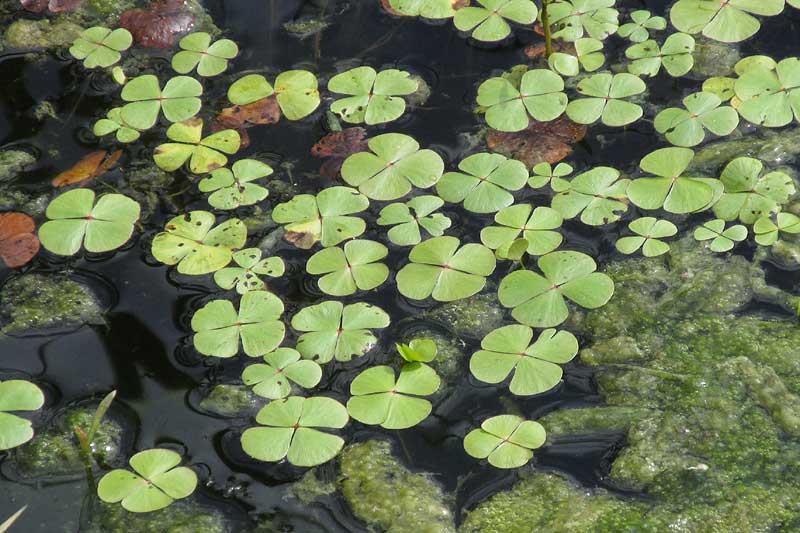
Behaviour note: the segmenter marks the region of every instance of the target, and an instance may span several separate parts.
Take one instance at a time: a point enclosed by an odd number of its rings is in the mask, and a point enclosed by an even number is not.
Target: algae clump
[[[74,40],[81,34],[83,28],[77,24],[64,20],[53,22],[46,19],[36,20],[20,19],[13,22],[6,30],[4,34],[5,44],[11,48],[22,49],[44,49],[71,45]]]
[[[228,384],[217,384],[199,404],[200,409],[206,412],[223,417],[240,417],[255,416],[259,409],[268,402],[254,393],[246,385]]]

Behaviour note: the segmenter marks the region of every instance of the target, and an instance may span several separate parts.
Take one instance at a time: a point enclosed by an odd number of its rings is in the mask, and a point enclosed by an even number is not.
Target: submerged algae
[[[211,389],[207,396],[200,401],[199,406],[201,410],[217,416],[226,417],[242,417],[253,416],[257,413],[259,409],[265,405],[266,400],[258,396],[254,393],[245,385],[229,384],[218,384]]]
[[[83,28],[77,24],[66,20],[59,20],[52,22],[46,19],[37,20],[19,19],[9,25],[4,34],[4,44],[14,49],[37,50],[70,45],[82,32]]]
[[[133,513],[126,511],[120,504],[107,504],[90,495],[83,511],[84,518],[80,531],[87,533],[226,533],[235,531],[228,523],[222,513],[212,508],[198,504],[191,499],[175,501],[169,507],[149,513]]]
[[[491,331],[502,325],[505,319],[504,312],[497,299],[496,290],[491,290],[465,299],[439,304],[419,316],[422,318],[432,320],[440,323],[449,329],[457,336],[463,338],[482,338]]]
[[[0,183],[13,178],[26,167],[36,162],[36,158],[26,151],[9,149],[0,151]]]

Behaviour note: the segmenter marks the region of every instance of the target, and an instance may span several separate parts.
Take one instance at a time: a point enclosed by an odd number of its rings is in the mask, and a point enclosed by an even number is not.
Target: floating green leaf
[[[431,296],[438,301],[453,301],[474,295],[484,287],[487,278],[495,269],[496,263],[494,254],[484,246],[472,243],[461,246],[459,239],[447,235],[430,239],[415,246],[409,254],[410,263],[406,265],[398,272],[396,279],[399,292],[408,298],[422,300]]]
[[[716,95],[722,102],[726,102],[735,96],[735,79],[727,77],[712,77],[704,81],[702,87],[702,91]]]
[[[233,251],[242,247],[246,243],[247,229],[243,222],[237,219],[230,219],[213,228],[216,216],[206,211],[192,211],[186,214],[175,217],[166,224],[165,230],[154,237],[151,251],[156,260],[167,265],[178,265],[178,273],[190,275],[200,275],[214,272],[226,266],[232,259]]]
[[[776,171],[763,173],[763,163],[757,159],[746,157],[739,157],[728,163],[724,169],[720,178],[725,191],[721,198],[713,205],[714,215],[726,221],[730,221],[737,218],[746,224],[752,224],[758,219],[780,210],[781,206],[786,203],[795,192],[794,180],[784,172]]]
[[[242,381],[253,388],[253,392],[263,397],[275,400],[287,397],[291,392],[293,382],[304,389],[313,388],[320,382],[322,375],[322,369],[316,362],[308,360],[302,360],[299,352],[290,348],[280,348],[263,356],[264,362],[247,366],[242,373]]]
[[[121,116],[125,123],[135,130],[146,130],[154,126],[161,111],[169,122],[180,122],[194,117],[201,108],[201,101],[199,97],[203,94],[203,89],[201,84],[193,78],[185,76],[179,76],[169,79],[162,91],[158,78],[154,75],[149,74],[136,77],[127,82],[123,88],[121,94],[122,99],[129,103],[122,107]]]
[[[140,215],[140,206],[136,201],[121,194],[107,194],[100,196],[95,203],[95,192],[89,189],[80,188],[69,191],[53,199],[47,207],[46,215],[49,220],[40,227],[38,235],[42,245],[49,251],[58,255],[70,256],[76,254],[83,246],[88,251],[94,253],[108,252],[124,245],[132,236],[135,224]]]
[[[297,349],[305,359],[311,359],[323,364],[334,359],[345,362],[350,360],[354,356],[362,356],[374,346],[377,340],[370,330],[388,327],[390,320],[388,314],[378,307],[365,303],[356,303],[345,306],[339,301],[327,301],[319,304],[303,308],[293,317],[291,323],[293,329],[304,333],[298,338]]]
[[[0,451],[14,448],[32,439],[34,434],[31,422],[10,412],[16,411],[35,411],[41,408],[44,403],[44,396],[39,387],[30,382],[22,380],[0,381]]]
[[[654,125],[657,131],[663,134],[671,144],[684,147],[694,146],[701,143],[705,138],[705,129],[718,136],[727,136],[738,126],[739,118],[736,110],[728,106],[721,106],[722,101],[715,94],[704,92],[697,92],[689,95],[682,100],[686,109],[674,108],[668,108],[660,112],[655,118]]]
[[[234,130],[224,130],[214,133],[207,137],[202,138],[203,120],[198,118],[195,118],[173,124],[167,129],[167,137],[176,142],[161,144],[154,150],[154,160],[161,169],[168,171],[175,171],[190,159],[189,169],[196,174],[207,173],[226,165],[229,159],[223,154],[234,154],[239,150],[241,139],[240,134]]]
[[[561,380],[563,372],[560,365],[571,361],[578,352],[578,341],[570,332],[547,329],[541,333],[536,341],[532,345],[533,330],[529,327],[517,324],[502,327],[492,331],[484,337],[481,343],[481,349],[473,354],[470,361],[470,370],[477,379],[484,382],[494,384],[502,382],[513,372],[509,387],[512,394],[524,396],[544,393],[555,387]]]
[[[402,96],[414,93],[418,87],[418,82],[410,78],[410,73],[392,68],[378,73],[370,66],[362,66],[343,72],[331,78],[328,84],[328,91],[351,96],[337,100],[329,108],[346,122],[355,124],[364,123],[371,125],[389,122],[397,119],[405,112],[406,104]]]
[[[83,31],[80,36],[76,39],[69,50],[71,55],[79,60],[83,60],[84,67],[89,68],[99,67],[104,68],[112,66],[121,59],[121,52],[130,48],[133,40],[131,33],[123,27],[113,30],[103,27],[96,26]]]
[[[477,104],[486,108],[485,118],[490,127],[500,131],[512,132],[524,130],[530,123],[529,115],[536,120],[544,122],[553,120],[561,115],[567,107],[568,98],[564,91],[564,80],[556,73],[546,69],[534,69],[523,74],[518,89],[510,80],[503,77],[490,78],[481,84],[478,90]]]
[[[313,113],[319,106],[321,101],[318,88],[318,80],[311,72],[300,70],[289,70],[278,75],[275,81],[274,91],[279,105],[284,116],[290,120],[299,120]]]
[[[533,168],[533,174],[528,181],[529,186],[536,189],[543,187],[551,183],[556,178],[564,178],[573,172],[573,167],[565,163],[558,163],[554,168],[550,163],[545,162],[537,164]]]
[[[532,24],[536,19],[538,12],[536,5],[530,0],[475,0],[479,6],[463,7],[457,10],[454,17],[454,24],[459,31],[470,32],[472,37],[478,41],[491,42],[502,40],[511,34],[511,28],[507,20],[524,25]]]
[[[399,343],[394,344],[401,356],[405,361],[413,363],[415,362],[428,363],[434,360],[437,354],[438,349],[435,341],[427,338],[415,338],[410,341],[408,345]]]
[[[669,36],[660,48],[656,41],[650,40],[632,46],[626,49],[625,56],[633,61],[627,66],[630,73],[639,76],[647,76],[652,77],[658,74],[662,66],[670,76],[679,77],[688,73],[694,65],[694,59],[693,52],[695,48],[695,39],[689,35],[682,33],[676,33]]]
[[[459,163],[459,169],[463,172],[447,172],[439,181],[436,188],[438,194],[443,200],[453,203],[463,202],[465,209],[477,213],[493,213],[512,204],[515,196],[509,191],[516,191],[524,187],[529,177],[525,163],[494,153],[479,153],[468,157]]]
[[[557,210],[545,206],[538,207],[534,210],[530,204],[521,204],[508,207],[498,212],[494,218],[498,226],[488,226],[481,231],[480,236],[484,245],[496,251],[496,257],[503,259],[509,259],[509,250],[518,239],[524,239],[526,244],[525,252],[531,255],[544,255],[558,248],[564,237],[557,231],[553,231],[560,227],[563,221],[562,216]]]
[[[178,467],[181,461],[181,455],[171,450],[155,448],[140,452],[131,457],[129,462],[134,472],[123,469],[116,469],[104,475],[97,487],[98,498],[107,503],[121,503],[125,510],[136,513],[152,512],[169,506],[174,500],[185,498],[193,493],[197,485],[197,476],[193,470],[184,466]]]
[[[323,397],[304,398],[293,396],[288,398],[273,401],[260,410],[255,420],[262,426],[246,429],[241,438],[242,449],[249,455],[259,460],[272,462],[279,461],[285,457],[295,466],[308,467],[314,466],[327,462],[338,454],[344,443],[343,438],[314,428],[325,428],[338,429],[344,427],[349,419],[346,408],[334,399]]]
[[[694,238],[699,241],[711,241],[709,247],[712,251],[720,253],[729,251],[733,248],[736,242],[740,242],[746,239],[748,232],[746,227],[740,224],[725,228],[725,221],[720,219],[715,219],[704,223],[702,226],[697,227],[694,232]]]
[[[545,430],[539,423],[527,420],[515,415],[499,415],[486,420],[481,424],[481,428],[471,431],[464,439],[464,449],[470,456],[480,459],[487,459],[493,467],[505,469],[517,468],[526,464],[533,456],[532,450],[540,447],[545,443],[546,437]]]
[[[453,0],[389,0],[389,4],[394,11],[406,16],[418,16],[429,19],[441,19],[453,17],[456,11],[453,7]]]
[[[201,192],[213,192],[207,199],[210,205],[219,209],[235,209],[241,206],[253,205],[267,197],[269,192],[266,188],[251,182],[270,175],[274,172],[269,165],[253,159],[244,159],[234,162],[232,169],[220,168],[213,171],[210,177],[201,180],[198,187]]]
[[[559,325],[568,317],[568,309],[564,297],[568,298],[580,306],[591,309],[600,307],[609,301],[614,291],[614,283],[607,275],[595,272],[597,267],[595,261],[589,256],[579,252],[569,251],[555,251],[538,259],[538,265],[543,275],[527,270],[515,271],[504,278],[499,286],[498,295],[500,302],[503,306],[513,308],[512,315],[517,321],[528,326],[547,328]]]
[[[549,20],[556,30],[552,36],[569,42],[573,42],[587,34],[594,39],[603,40],[617,31],[619,14],[617,10],[613,8],[616,0],[563,0],[565,1],[552,2],[548,7]]]
[[[228,290],[235,288],[239,294],[244,294],[249,291],[266,290],[265,282],[258,276],[281,277],[285,271],[284,261],[279,257],[270,257],[262,259],[262,251],[257,248],[248,248],[236,252],[232,254],[233,261],[239,266],[235,267],[228,267],[215,271],[214,280],[221,288]]]
[[[560,52],[555,52],[548,57],[548,64],[551,69],[565,76],[575,76],[580,73],[581,66],[585,72],[593,72],[600,68],[605,62],[605,56],[602,51],[603,47],[602,41],[591,38],[581,38],[576,40],[574,44],[575,50],[575,54]]]
[[[782,212],[778,212],[774,222],[770,217],[764,216],[755,221],[753,228],[756,242],[763,246],[769,246],[776,243],[781,233],[796,234],[800,233],[800,218],[792,213]]]
[[[344,248],[333,247],[324,249],[313,255],[306,264],[306,269],[309,274],[316,275],[323,275],[318,282],[320,289],[327,294],[335,296],[344,296],[353,294],[358,290],[367,291],[379,286],[388,278],[389,270],[385,264],[377,262],[388,255],[388,249],[382,244],[374,241],[357,239],[345,243]]]
[[[406,203],[393,203],[383,208],[377,221],[378,226],[394,226],[386,232],[391,242],[399,246],[408,246],[418,244],[422,241],[422,233],[420,228],[424,229],[428,234],[435,237],[443,235],[444,231],[451,226],[451,220],[446,216],[440,213],[433,213],[445,204],[439,196],[427,195],[414,197]]]
[[[642,217],[631,222],[627,227],[638,236],[621,237],[616,243],[616,248],[621,252],[625,254],[632,254],[641,249],[644,257],[653,257],[661,255],[669,251],[669,245],[659,239],[674,236],[678,232],[677,228],[672,222],[665,220],[660,220],[653,217]]]
[[[670,10],[671,23],[680,31],[692,34],[701,33],[708,38],[729,43],[742,41],[754,35],[760,29],[760,22],[752,15],[771,16],[780,14],[784,7],[784,0],[728,0],[720,2],[719,0],[679,0]]]
[[[639,105],[628,102],[622,99],[643,93],[647,87],[639,77],[626,73],[614,74],[600,73],[581,80],[576,88],[577,92],[588,97],[571,101],[567,106],[566,111],[570,119],[581,124],[591,124],[600,119],[604,125],[617,127],[626,125],[636,121],[642,116],[643,112]]]
[[[665,18],[658,16],[652,16],[649,10],[635,10],[630,14],[632,22],[621,25],[618,30],[618,34],[622,37],[626,38],[635,43],[640,43],[649,39],[649,30],[664,30],[667,26],[667,22]]]
[[[139,131],[129,125],[122,119],[121,108],[113,108],[107,113],[106,118],[98,120],[94,125],[93,132],[96,136],[104,136],[112,133],[116,133],[116,138],[119,142],[126,143],[130,143],[138,140],[141,135]]]
[[[275,222],[285,225],[285,239],[303,249],[309,249],[319,240],[324,247],[334,246],[343,241],[361,235],[366,229],[366,223],[360,218],[349,215],[363,211],[369,206],[369,200],[353,188],[336,186],[324,189],[316,195],[305,194],[297,195],[288,202],[277,205],[272,212],[272,217]]]
[[[551,206],[567,219],[573,218],[580,213],[582,222],[589,225],[597,226],[617,221],[628,208],[626,191],[630,182],[628,179],[619,180],[620,174],[616,169],[609,167],[597,167],[575,177],[570,181],[557,177],[552,180],[551,186],[558,194],[553,198]]]
[[[259,74],[251,74],[243,77],[234,82],[229,88],[227,93],[229,101],[235,105],[247,105],[262,99],[273,95],[275,91],[271,84],[267,81],[265,77]]]
[[[371,138],[367,143],[372,152],[361,152],[351,155],[344,161],[341,171],[342,179],[371,199],[386,201],[398,199],[411,191],[412,186],[425,189],[431,187],[441,178],[445,164],[437,153],[428,149],[421,150],[417,141],[406,135],[394,133],[388,133]]]
[[[800,59],[795,57],[782,60],[773,68],[769,69],[757,63],[747,68],[735,83],[734,87],[736,95],[741,101],[737,108],[742,117],[754,124],[770,127],[780,127],[789,124],[793,119],[800,120]]]
[[[285,326],[280,320],[284,307],[280,299],[272,293],[264,291],[250,291],[242,295],[238,311],[230,301],[220,299],[211,301],[196,312],[192,317],[191,326],[195,333],[193,341],[195,348],[204,355],[225,358],[233,357],[239,353],[240,344],[247,355],[251,357],[259,357],[276,349],[283,340],[285,333]]]
[[[195,32],[183,37],[179,43],[181,50],[172,57],[172,66],[175,71],[181,74],[186,74],[197,68],[198,75],[205,77],[215,76],[225,71],[228,65],[228,60],[235,58],[240,53],[236,43],[228,39],[223,39],[213,42],[210,35],[204,32]]]

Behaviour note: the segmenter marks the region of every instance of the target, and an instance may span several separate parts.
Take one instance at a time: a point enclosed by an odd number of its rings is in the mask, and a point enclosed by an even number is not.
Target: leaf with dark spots
[[[115,166],[123,151],[118,150],[110,154],[104,150],[100,150],[91,153],[80,160],[71,168],[61,173],[52,180],[53,187],[62,187],[75,184],[84,184],[89,181],[102,175]]]
[[[161,2],[153,3],[147,11],[138,9],[125,11],[120,17],[120,26],[130,31],[137,43],[141,46],[159,48],[170,48],[174,43],[176,34],[187,32],[194,26],[195,18],[188,8],[185,0],[165,0]]]
[[[519,132],[510,133],[489,129],[486,134],[486,142],[489,149],[520,161],[530,168],[540,163],[546,162],[552,164],[559,162],[572,153],[572,144],[581,140],[586,136],[587,126],[577,124],[562,116],[555,120],[548,122],[539,122],[531,119],[529,127]]]
[[[81,5],[82,0],[20,0],[21,5],[25,10],[36,13],[40,13],[46,10],[52,13],[66,12],[74,10]]]
[[[22,213],[14,212],[0,213],[0,257],[9,268],[17,268],[26,264],[38,253],[40,245],[38,237],[34,234],[35,224],[32,218]]]
[[[317,238],[312,232],[305,232],[287,231],[284,236],[284,239],[298,248],[308,250],[317,242]]]
[[[327,159],[320,168],[320,175],[325,178],[334,179],[337,177],[344,161],[351,154],[367,150],[368,146],[365,138],[367,133],[365,129],[360,127],[353,127],[336,132],[330,133],[318,141],[311,149],[312,155]]]

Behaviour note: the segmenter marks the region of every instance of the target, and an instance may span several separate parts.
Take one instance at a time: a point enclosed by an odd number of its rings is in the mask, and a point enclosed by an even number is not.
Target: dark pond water
[[[165,203],[133,244],[113,255],[60,260],[41,254],[30,268],[42,272],[69,270],[108,298],[107,326],[89,326],[57,335],[0,339],[0,368],[26,373],[51,387],[46,412],[53,413],[72,403],[117,389],[116,412],[131,419],[135,450],[167,445],[181,450],[202,474],[201,500],[222,506],[244,531],[261,514],[278,514],[287,531],[359,531],[365,528],[341,502],[307,508],[285,497],[287,485],[301,477],[304,470],[249,461],[238,446],[238,433],[252,422],[212,417],[196,409],[198,391],[217,381],[236,379],[243,361],[210,362],[191,352],[189,316],[218,291],[210,280],[178,280],[167,267],[157,265],[149,254],[150,240],[175,213]],[[317,14],[322,0],[218,0],[205,3],[214,20],[244,51],[234,64],[234,71],[303,68],[316,72],[323,84],[329,75],[347,65],[368,64],[374,67],[399,67],[423,76],[433,89],[430,101],[383,130],[407,133],[454,162],[469,148],[463,134],[477,131],[478,121],[471,112],[477,83],[524,60],[523,46],[540,39],[532,32],[518,32],[519,40],[499,49],[471,46],[449,23],[439,26],[387,16],[375,0],[330,1],[332,23],[319,40],[288,37],[281,24],[302,14]],[[30,190],[47,190],[54,175],[99,145],[88,129],[112,101],[112,87],[62,54],[32,63],[13,53],[0,54],[0,145],[19,144],[42,155],[24,177]],[[431,472],[455,496],[459,512],[512,483],[516,475],[480,465],[463,452],[461,436],[478,420],[504,411],[497,388],[478,385],[465,374],[430,418],[411,430],[384,433],[358,424],[349,425],[345,437],[352,442],[380,434],[403,445],[410,467]],[[30,507],[19,523],[19,532],[76,530],[86,489],[86,481],[18,483],[5,479],[0,480],[0,518],[26,504]],[[321,164],[308,150],[324,133],[321,119],[250,129],[252,145],[238,155],[266,155],[275,163],[293,163],[292,176],[302,189],[314,190],[330,184],[310,177]],[[629,172],[659,142],[648,122],[639,122],[634,128],[610,130],[595,126],[571,158],[577,165],[608,164]],[[421,325],[412,318],[420,309],[398,299],[393,282],[364,298],[391,312],[392,326],[381,334],[381,346],[363,360],[327,369],[320,388],[346,399],[346,385],[365,366],[385,359],[394,340],[408,328]],[[558,443],[536,454],[540,467],[562,469],[589,486],[601,484],[610,458],[622,442],[620,435],[599,435],[592,440]],[[516,402],[524,415],[534,418],[559,407],[600,401],[589,370],[574,363],[566,368],[565,384],[552,393]],[[277,253],[287,259],[289,274],[270,286],[286,301],[288,317],[297,309],[322,298],[302,272],[307,255],[284,243]],[[742,55],[766,51],[778,59],[800,50],[799,12],[766,21],[757,39],[746,45]],[[586,251],[603,262],[612,252],[616,235],[566,225],[569,248]],[[659,77],[651,86],[654,104],[666,103],[699,83]],[[180,209],[208,209],[203,197],[181,180],[172,192]],[[478,229],[490,219],[453,210],[449,213],[464,229],[465,240],[476,240]],[[58,119],[32,120],[32,108],[46,99],[54,104]],[[220,77],[206,83],[206,95],[222,96],[230,80]],[[664,1],[628,1],[619,4],[664,13]],[[133,148],[126,152],[122,168],[133,167],[150,153]],[[465,353],[470,354],[479,339],[467,338]],[[15,274],[8,270],[0,270],[0,282]],[[325,466],[322,472],[333,477],[333,467]],[[108,176],[110,184],[123,169]],[[55,146],[58,158],[47,154]]]

